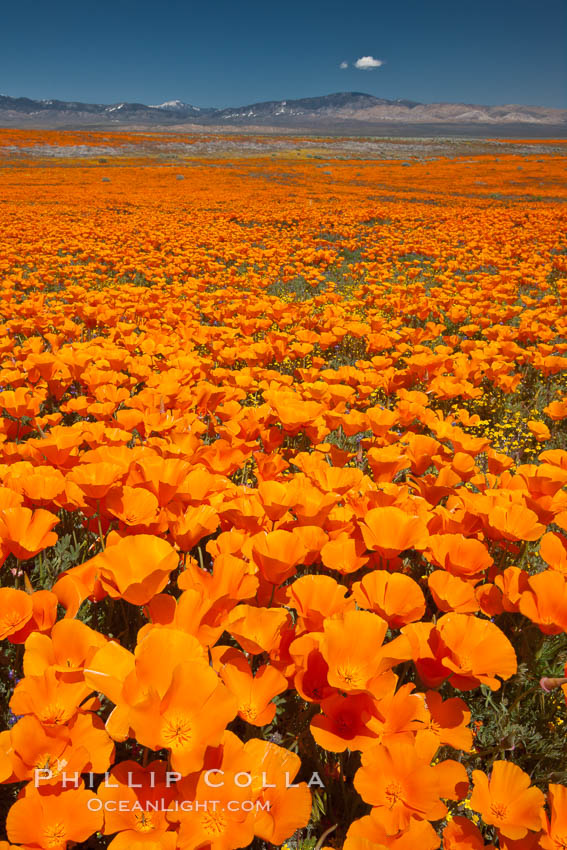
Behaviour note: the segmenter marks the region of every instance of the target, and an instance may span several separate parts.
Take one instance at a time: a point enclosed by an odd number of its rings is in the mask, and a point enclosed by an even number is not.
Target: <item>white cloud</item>
[[[362,56],[354,62],[354,67],[361,70],[371,70],[379,67],[383,65],[383,61],[375,58],[371,56]]]
[[[340,69],[344,69],[348,68],[348,62],[344,61],[340,63],[339,67]]]

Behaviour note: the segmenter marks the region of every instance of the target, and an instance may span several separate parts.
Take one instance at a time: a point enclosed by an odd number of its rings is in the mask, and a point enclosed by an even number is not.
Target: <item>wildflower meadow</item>
[[[0,823],[4,828],[0,848],[124,850],[315,850],[481,850],[560,850],[567,847],[567,196],[565,142],[496,141],[396,156],[347,155],[338,140],[258,139],[241,151],[239,136],[210,138],[155,134],[1,130],[0,143]]]

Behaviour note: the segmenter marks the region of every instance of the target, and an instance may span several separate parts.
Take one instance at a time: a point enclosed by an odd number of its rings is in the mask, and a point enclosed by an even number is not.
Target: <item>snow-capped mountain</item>
[[[438,133],[445,129],[456,132],[456,128],[530,128],[534,131],[567,133],[567,110],[517,105],[487,106],[459,103],[439,103],[425,104],[408,100],[390,100],[359,92],[342,92],[319,97],[261,102],[238,107],[216,108],[197,107],[179,100],[170,100],[154,105],[124,102],[109,105],[62,101],[54,99],[34,100],[28,98],[0,95],[0,126],[11,127],[93,128],[162,127],[199,125],[203,126],[268,127],[343,132],[377,132],[386,128],[422,127],[425,132],[425,125]]]

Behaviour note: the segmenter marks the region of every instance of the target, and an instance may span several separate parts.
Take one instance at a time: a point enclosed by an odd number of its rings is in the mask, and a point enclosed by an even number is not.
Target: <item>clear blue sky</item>
[[[387,98],[405,98],[423,102],[456,101],[493,105],[507,103],[567,107],[567,0],[476,0],[464,3],[457,0],[340,0],[208,0],[82,0],[9,0],[2,8],[0,42],[0,94],[106,103],[133,101],[153,104],[177,98],[199,106],[237,106],[263,100],[289,99],[345,91],[360,91]],[[384,63],[370,70],[357,70],[352,64],[362,57],[371,57]]]

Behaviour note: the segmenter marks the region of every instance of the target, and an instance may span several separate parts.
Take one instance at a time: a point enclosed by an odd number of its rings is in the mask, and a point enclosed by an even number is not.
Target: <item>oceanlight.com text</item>
[[[214,812],[227,810],[232,812],[239,811],[247,812],[256,811],[270,811],[271,801],[253,800],[231,800],[222,802],[218,800],[167,800],[163,798],[156,800],[137,801],[123,800],[102,800],[98,798],[93,798],[86,803],[90,811],[99,811],[127,813],[174,812]]]

